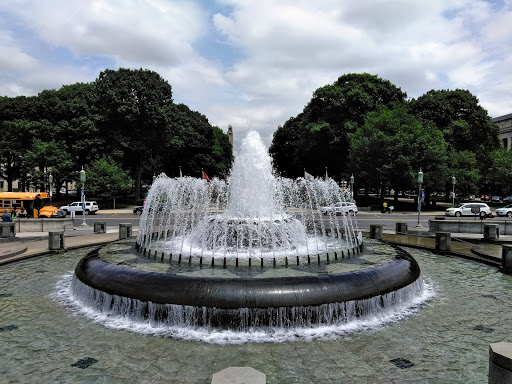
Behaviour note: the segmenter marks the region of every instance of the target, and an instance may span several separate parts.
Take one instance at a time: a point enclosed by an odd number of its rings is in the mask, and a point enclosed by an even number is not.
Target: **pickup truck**
[[[65,206],[61,206],[60,209],[65,212],[66,215],[71,213],[72,212],[79,213],[81,214],[83,209],[82,208],[82,202],[78,201],[79,202],[74,202],[69,205]],[[85,215],[92,214],[96,214],[99,210],[98,206],[96,201],[86,201],[85,204]]]

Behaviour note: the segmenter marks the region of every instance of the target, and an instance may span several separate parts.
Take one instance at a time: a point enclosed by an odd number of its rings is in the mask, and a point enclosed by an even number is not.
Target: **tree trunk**
[[[144,159],[142,154],[138,153],[139,158],[138,161],[138,165],[136,171],[136,178],[135,195],[135,199],[137,202],[140,198],[141,194],[141,180],[143,171]]]

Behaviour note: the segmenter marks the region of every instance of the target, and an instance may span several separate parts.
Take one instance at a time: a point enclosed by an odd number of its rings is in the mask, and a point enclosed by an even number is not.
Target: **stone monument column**
[[[233,148],[233,129],[231,125],[228,126],[228,130],[227,135],[228,133],[229,140]]]

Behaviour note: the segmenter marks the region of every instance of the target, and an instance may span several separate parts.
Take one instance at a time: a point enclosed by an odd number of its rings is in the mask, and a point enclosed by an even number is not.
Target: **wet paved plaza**
[[[225,344],[221,337],[208,343],[153,335],[143,328],[126,330],[126,325],[112,321],[93,321],[62,302],[57,286],[68,279],[76,264],[90,249],[84,249],[63,254],[36,258],[0,267],[0,378],[6,383],[210,383],[212,374],[230,366],[250,366],[264,373],[269,383],[482,383],[487,381],[489,343],[510,340],[510,325],[512,321],[512,277],[500,274],[496,269],[471,262],[408,248],[420,265],[426,285],[433,294],[429,300],[385,324],[367,321],[343,327],[334,333],[326,331],[325,336],[308,341],[307,334],[300,340],[289,341],[284,338],[273,343],[253,343],[240,340],[240,344]]]

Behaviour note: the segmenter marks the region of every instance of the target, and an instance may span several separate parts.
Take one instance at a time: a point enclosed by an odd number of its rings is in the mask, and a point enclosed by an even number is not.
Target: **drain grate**
[[[90,357],[85,357],[70,365],[78,368],[83,369],[87,368],[92,365],[98,362],[98,360]]]
[[[474,330],[481,331],[488,334],[492,333],[494,330],[493,328],[489,328],[482,325],[477,325],[472,329]]]
[[[408,360],[409,359],[400,358],[396,358],[394,359],[388,360],[392,363],[397,367],[401,369],[407,369],[415,365],[415,364]]]
[[[0,327],[0,333],[2,332],[15,330],[18,329],[18,326],[14,325],[6,325],[8,326]]]

